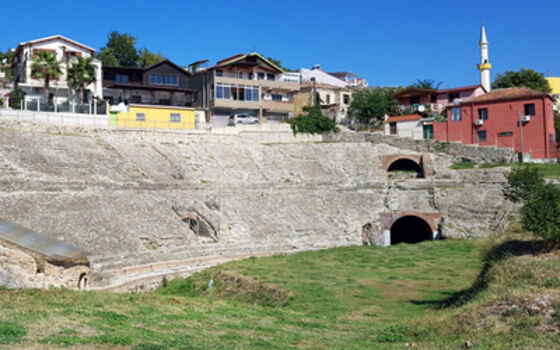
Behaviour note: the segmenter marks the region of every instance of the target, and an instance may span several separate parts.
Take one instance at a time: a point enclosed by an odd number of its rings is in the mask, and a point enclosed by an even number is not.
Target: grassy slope
[[[99,344],[96,348],[117,347],[143,349],[235,349],[312,348],[335,349],[403,349],[406,342],[412,342],[419,348],[459,348],[467,338],[478,348],[518,346],[528,348],[553,348],[560,339],[551,331],[560,320],[554,313],[547,318],[525,315],[522,303],[514,299],[560,288],[560,260],[557,255],[515,256],[492,254],[499,262],[485,264],[481,243],[449,240],[384,248],[366,247],[349,247],[234,262],[205,271],[186,280],[177,280],[166,283],[166,287],[155,292],[140,294],[117,294],[93,292],[73,292],[65,290],[36,291],[32,290],[0,290],[0,345],[0,349],[15,347],[38,348],[48,346]],[[493,317],[488,308],[498,302],[518,302],[521,311],[508,313],[507,317]],[[212,277],[215,285],[208,291],[205,286]],[[524,263],[512,263],[512,259],[523,259]],[[531,274],[519,266],[531,267]]]

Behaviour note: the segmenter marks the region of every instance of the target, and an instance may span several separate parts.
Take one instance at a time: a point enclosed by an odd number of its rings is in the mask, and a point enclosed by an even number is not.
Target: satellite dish
[[[423,105],[419,105],[418,107],[418,111],[420,112],[424,112],[425,110],[425,106]]]
[[[462,102],[463,101],[459,98],[455,98],[453,101],[453,104],[456,105],[460,105]]]

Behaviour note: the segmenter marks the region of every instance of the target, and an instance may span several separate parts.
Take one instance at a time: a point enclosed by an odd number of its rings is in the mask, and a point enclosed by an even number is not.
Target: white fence
[[[16,119],[22,121],[29,121],[57,125],[80,126],[105,127],[109,127],[109,119],[107,115],[80,114],[76,113],[63,113],[43,112],[39,112],[20,110],[16,110],[0,109],[0,117],[4,118],[4,117]]]

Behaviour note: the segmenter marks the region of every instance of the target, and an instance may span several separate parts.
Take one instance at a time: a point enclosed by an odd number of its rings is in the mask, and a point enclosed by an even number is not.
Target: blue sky
[[[2,51],[15,46],[20,42],[54,34],[61,34],[98,49],[105,45],[108,31],[128,32],[137,38],[137,46],[160,52],[179,65],[186,65],[199,59],[218,60],[238,53],[256,51],[279,59],[283,65],[295,69],[320,64],[327,71],[352,71],[366,78],[371,86],[389,86],[408,85],[419,79],[432,79],[446,87],[477,84],[479,80],[476,64],[479,59],[478,41],[481,21],[485,22],[489,42],[490,61],[493,65],[492,79],[500,72],[526,67],[555,76],[560,75],[560,1],[527,0],[491,1],[405,1],[330,1],[285,0],[281,1],[142,1],[103,1],[85,2],[53,1],[11,1],[2,4],[0,47]]]

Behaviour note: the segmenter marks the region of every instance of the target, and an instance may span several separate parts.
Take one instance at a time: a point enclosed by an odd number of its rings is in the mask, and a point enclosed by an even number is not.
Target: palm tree
[[[48,106],[49,100],[49,95],[50,81],[58,79],[62,76],[61,61],[56,61],[56,52],[46,51],[39,51],[36,55],[32,62],[31,69],[31,74],[32,78],[37,79],[43,79],[45,88],[45,102]]]
[[[434,80],[430,79],[417,79],[416,83],[412,85],[413,87],[425,89],[436,90],[440,87],[442,83],[440,82],[436,83]]]
[[[95,74],[95,68],[92,63],[92,58],[90,57],[85,58],[77,57],[77,60],[73,60],[72,64],[68,71],[67,81],[72,88],[79,91],[79,98],[80,104],[83,104],[84,90],[86,86],[96,81]]]

